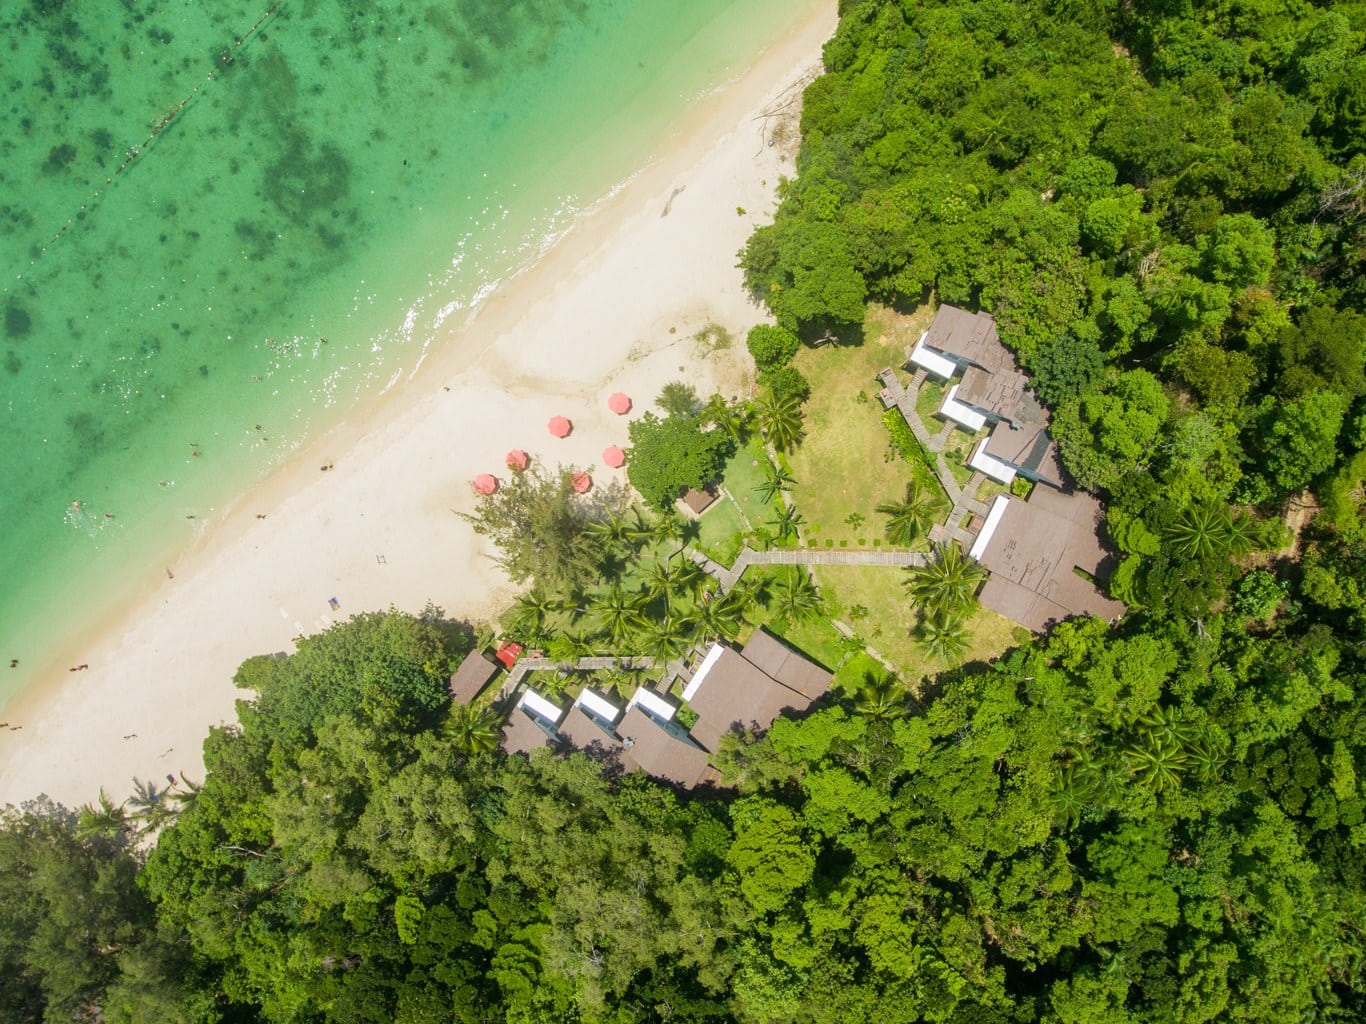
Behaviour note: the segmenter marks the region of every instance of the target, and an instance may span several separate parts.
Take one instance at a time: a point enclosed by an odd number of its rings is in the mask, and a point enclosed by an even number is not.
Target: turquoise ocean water
[[[412,4],[350,0],[225,0],[203,5],[174,0],[9,0],[0,7],[0,310],[0,660],[0,703],[16,693],[51,652],[143,589],[221,508],[312,436],[403,377],[422,359],[442,323],[457,324],[494,285],[530,260],[586,206],[642,163],[693,103],[824,3],[813,0],[460,0]]]

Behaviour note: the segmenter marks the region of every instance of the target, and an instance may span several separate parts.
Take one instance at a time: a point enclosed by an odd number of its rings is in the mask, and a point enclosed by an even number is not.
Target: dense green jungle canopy
[[[444,728],[444,677],[470,640],[434,619],[366,615],[304,642],[295,656],[246,662],[240,726],[210,736],[203,789],[142,807],[162,831],[150,851],[135,849],[115,807],[79,815],[42,801],[9,812],[0,831],[0,1019],[222,1022],[1030,1022],[1348,1021],[1366,1019],[1366,533],[1361,522],[1366,461],[1366,4],[1269,0],[850,2],[806,100],[798,178],[785,184],[776,223],[757,232],[742,257],[750,281],[789,330],[855,344],[868,300],[910,309],[930,298],[991,310],[1049,402],[1070,472],[1105,495],[1122,560],[1111,586],[1133,609],[1118,627],[1075,621],[998,661],[941,675],[917,705],[880,690],[836,694],[817,712],[722,753],[729,789],[680,795],[642,776],[617,777],[589,758],[471,753],[470,731]]]

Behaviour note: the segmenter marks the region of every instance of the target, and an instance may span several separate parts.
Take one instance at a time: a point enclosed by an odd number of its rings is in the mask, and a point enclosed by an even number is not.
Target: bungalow
[[[1088,615],[1111,621],[1126,610],[1123,604],[1105,596],[1093,581],[1103,573],[1108,554],[1101,541],[1103,514],[1099,501],[1090,494],[1035,488],[1028,501],[998,495],[969,553],[992,574],[978,597],[982,605],[1037,631],[1070,616]]]
[[[683,697],[698,717],[691,731],[693,737],[709,751],[716,752],[722,737],[737,726],[766,729],[784,712],[802,712],[828,690],[832,677],[831,673],[786,647],[761,628],[740,651],[714,643],[683,693]]]
[[[674,718],[677,707],[652,691],[640,686],[624,710],[586,688],[556,729],[558,739],[577,749],[616,756],[626,771],[639,770],[682,786],[693,787],[714,774],[708,762],[708,755]]]
[[[941,305],[930,328],[922,334],[909,355],[909,363],[947,382],[960,373],[962,379],[947,389],[939,414],[975,433],[990,423],[993,430],[977,447],[968,461],[969,466],[1002,483],[1010,484],[1017,474],[1059,488],[1065,485],[1056,446],[1048,432],[1049,413],[1029,387],[1028,380],[1000,339],[994,320],[988,313],[973,313],[948,305]]]
[[[487,685],[498,672],[499,666],[480,651],[475,650],[469,653],[449,679],[448,689],[453,701],[466,704],[473,700]]]
[[[563,710],[533,691],[527,689],[516,703],[503,727],[503,748],[506,752],[528,754],[532,751],[556,744],[559,740],[557,726],[564,717]]]

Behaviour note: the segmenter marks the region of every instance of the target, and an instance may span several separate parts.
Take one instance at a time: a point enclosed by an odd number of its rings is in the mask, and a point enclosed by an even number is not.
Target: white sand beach
[[[793,173],[792,145],[769,144],[776,121],[761,116],[814,68],[837,20],[834,4],[776,43],[744,73],[707,97],[652,162],[586,216],[538,262],[497,291],[470,324],[452,332],[414,376],[305,450],[229,510],[123,617],[45,669],[40,681],[6,707],[7,728],[0,729],[0,803],[17,803],[43,793],[72,806],[95,799],[102,786],[117,800],[131,791],[131,778],[202,777],[201,743],[212,725],[235,721],[233,672],[249,655],[292,650],[292,639],[359,612],[395,607],[416,613],[431,601],[455,618],[485,619],[506,606],[516,592],[491,559],[488,547],[456,513],[474,508],[471,480],[484,471],[505,478],[504,454],[521,447],[543,465],[592,466],[598,481],[625,474],[602,466],[601,452],[607,445],[627,443],[627,422],[648,410],[664,382],[685,378],[703,394],[738,395],[751,384],[743,333],[764,317],[745,292],[735,256],[754,226],[770,218],[779,176]],[[731,349],[703,359],[692,337],[711,321],[725,326],[736,338]],[[627,417],[610,413],[606,397],[620,389],[636,402]],[[546,421],[560,413],[575,425],[564,441],[551,437]]]

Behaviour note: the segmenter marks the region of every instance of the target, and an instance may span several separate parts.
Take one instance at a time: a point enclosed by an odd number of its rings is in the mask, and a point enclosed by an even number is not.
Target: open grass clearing
[[[800,351],[793,362],[812,383],[813,391],[805,406],[806,437],[789,459],[796,482],[791,494],[804,520],[802,535],[808,545],[855,548],[871,547],[884,537],[885,517],[875,511],[878,504],[903,500],[911,472],[898,452],[891,447],[877,396],[876,372],[888,365],[898,366],[904,362],[906,349],[889,334],[871,331],[862,347],[828,346]]]
[[[921,679],[950,667],[926,655],[913,636],[919,616],[903,586],[906,576],[903,570],[878,567],[842,566],[821,566],[816,570],[820,586],[836,617],[849,622],[868,643],[897,667],[903,680],[914,690]],[[969,647],[961,662],[993,659],[1020,641],[1016,631],[1022,629],[1006,618],[980,607],[968,621]]]

